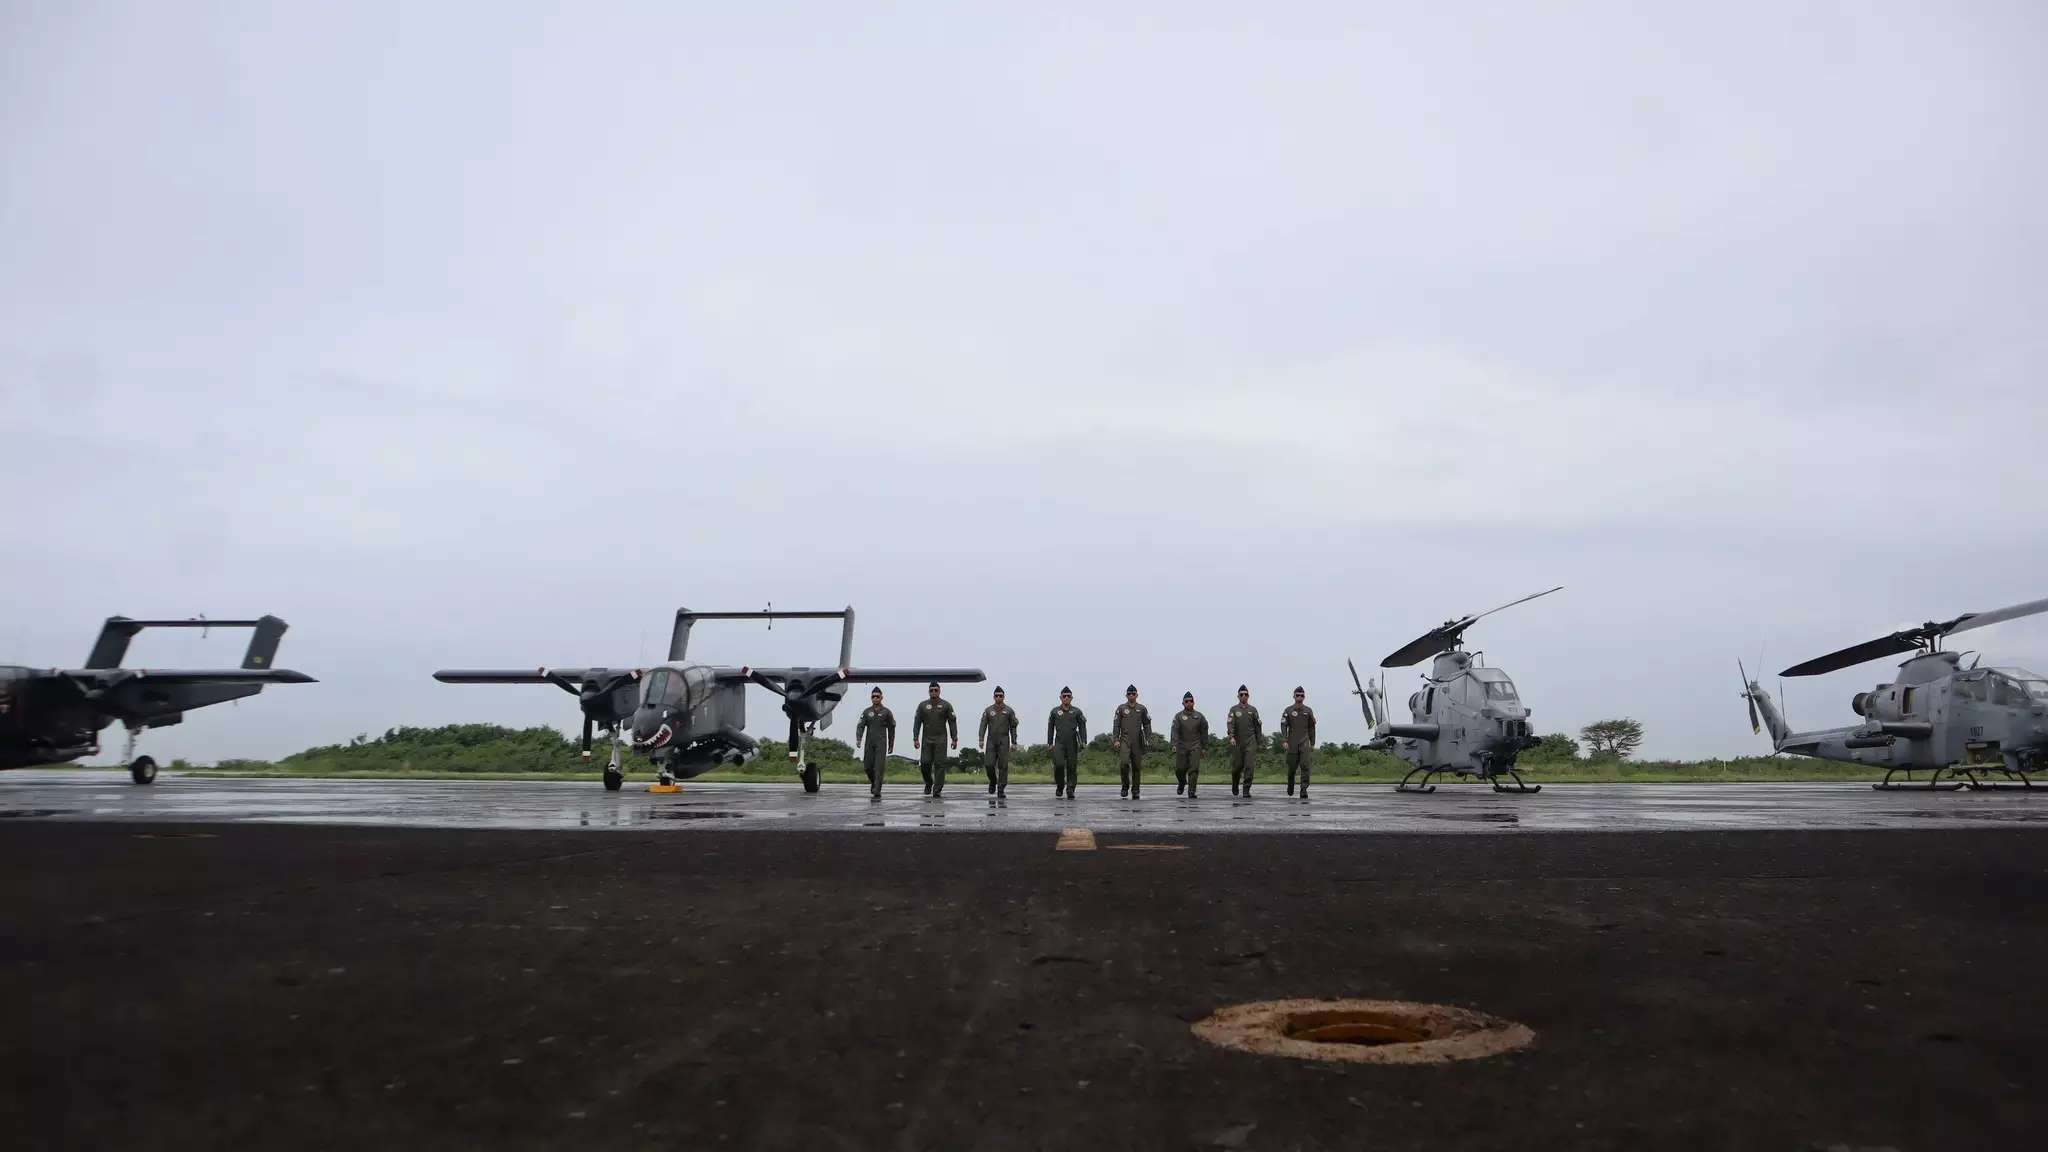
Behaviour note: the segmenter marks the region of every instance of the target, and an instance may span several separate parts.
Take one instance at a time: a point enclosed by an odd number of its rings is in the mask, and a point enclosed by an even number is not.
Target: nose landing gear
[[[808,746],[816,727],[815,723],[805,723],[799,726],[794,725],[796,738],[790,750],[791,760],[797,764],[797,775],[805,793],[814,794],[820,792],[821,780],[821,771],[818,765],[809,759]]]

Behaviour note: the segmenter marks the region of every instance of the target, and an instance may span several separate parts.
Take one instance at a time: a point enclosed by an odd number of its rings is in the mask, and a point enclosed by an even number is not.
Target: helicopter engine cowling
[[[1867,709],[1870,704],[1871,692],[1858,692],[1852,697],[1851,708],[1856,715],[1868,715]]]

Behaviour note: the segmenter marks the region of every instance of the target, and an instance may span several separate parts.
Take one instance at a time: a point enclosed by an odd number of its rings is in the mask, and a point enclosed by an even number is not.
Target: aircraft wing
[[[633,670],[609,668],[550,667],[535,669],[446,669],[435,672],[432,678],[445,683],[512,684],[559,684],[562,680],[581,681]]]
[[[987,679],[982,669],[942,668],[881,668],[855,667],[847,669],[779,668],[751,667],[740,668],[721,667],[715,670],[722,680],[754,680],[758,677],[779,682],[825,675],[835,682],[872,683],[924,683],[935,681],[946,683],[975,683]]]
[[[225,683],[309,683],[318,681],[308,675],[288,669],[177,669],[159,670],[135,668],[53,669],[55,676],[101,688],[137,680],[168,684]]]

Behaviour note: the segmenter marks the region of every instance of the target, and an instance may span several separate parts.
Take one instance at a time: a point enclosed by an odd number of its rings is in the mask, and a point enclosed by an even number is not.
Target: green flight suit
[[[1291,705],[1281,713],[1280,730],[1285,742],[1285,757],[1289,793],[1293,793],[1298,772],[1302,793],[1305,797],[1310,780],[1315,742],[1315,716],[1311,708],[1304,704]]]
[[[990,790],[1000,795],[1006,792],[1008,771],[1019,725],[1017,714],[1007,703],[992,703],[982,714],[977,739],[983,749],[983,759]]]
[[[1226,726],[1227,736],[1234,742],[1229,749],[1232,790],[1249,789],[1254,777],[1257,757],[1263,738],[1262,722],[1257,708],[1249,703],[1233,706],[1227,715]]]
[[[1121,781],[1124,791],[1133,798],[1139,795],[1143,757],[1146,745],[1153,733],[1148,709],[1141,703],[1125,703],[1116,709],[1112,730],[1113,739],[1118,743],[1118,761]]]
[[[895,739],[896,724],[892,711],[885,706],[870,706],[860,714],[855,733],[855,744],[861,748],[864,769],[871,782],[872,796],[881,796],[888,753]]]
[[[1184,708],[1176,713],[1170,725],[1170,739],[1175,755],[1175,768],[1177,781],[1191,797],[1195,795],[1201,761],[1205,755],[1209,732],[1208,722],[1203,714],[1191,708]]]
[[[1088,739],[1085,716],[1080,709],[1067,705],[1052,709],[1048,719],[1047,738],[1055,777],[1056,793],[1063,790],[1071,797],[1077,780],[1079,756]]]
[[[928,699],[919,703],[914,716],[912,736],[920,751],[919,766],[928,794],[937,796],[942,793],[948,765],[948,740],[957,741],[958,721],[952,705],[942,698]]]

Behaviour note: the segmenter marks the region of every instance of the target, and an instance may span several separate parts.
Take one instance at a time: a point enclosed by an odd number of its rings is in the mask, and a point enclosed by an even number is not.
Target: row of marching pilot
[[[952,704],[941,696],[941,685],[934,680],[914,713],[910,735],[927,797],[941,797],[946,781],[950,749],[958,750],[959,722]],[[1139,799],[1143,756],[1153,735],[1152,718],[1133,684],[1113,716],[1111,735],[1118,762],[1122,797]],[[1088,741],[1086,715],[1074,705],[1071,688],[1062,687],[1059,704],[1049,713],[1047,731],[1057,796],[1071,798],[1076,795],[1080,751]],[[1006,797],[1011,754],[1017,743],[1020,721],[998,685],[982,714],[977,736],[991,796]],[[1263,722],[1246,686],[1241,684],[1225,722],[1232,795],[1251,795],[1257,754],[1264,741]],[[1293,703],[1280,713],[1279,730],[1287,772],[1287,795],[1307,798],[1316,739],[1316,719],[1301,686],[1293,688]],[[1169,723],[1169,744],[1175,758],[1176,794],[1197,797],[1201,763],[1207,753],[1211,727],[1189,691]],[[895,746],[897,723],[878,686],[856,724],[855,740],[874,799],[880,799],[887,761]]]

